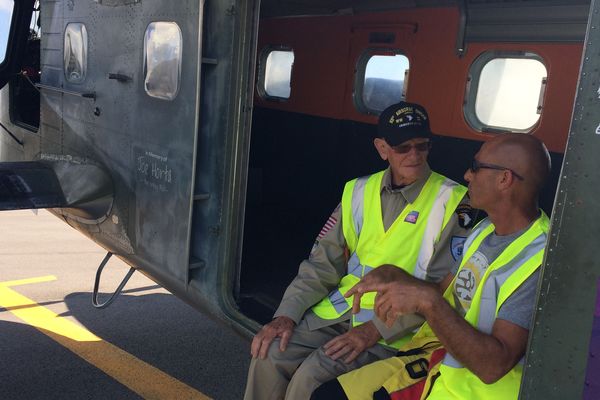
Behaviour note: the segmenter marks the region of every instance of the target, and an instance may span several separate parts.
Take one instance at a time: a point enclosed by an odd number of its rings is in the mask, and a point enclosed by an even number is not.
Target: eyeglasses
[[[524,178],[513,170],[509,168],[494,164],[484,163],[482,163],[475,159],[473,159],[471,163],[470,170],[474,173],[478,172],[481,169],[506,170],[510,171],[514,176],[521,180],[524,180]]]
[[[427,142],[423,142],[415,144],[403,144],[395,146],[391,146],[395,153],[400,154],[404,154],[410,152],[413,148],[417,150],[419,152],[423,152],[427,151],[431,149],[432,145],[431,141],[425,141]]]

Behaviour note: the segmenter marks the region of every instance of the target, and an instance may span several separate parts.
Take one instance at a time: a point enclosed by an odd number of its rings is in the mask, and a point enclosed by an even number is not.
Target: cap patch
[[[410,126],[417,126],[421,127],[424,121],[427,121],[427,116],[420,110],[412,106],[407,106],[399,109],[392,114],[388,120],[389,124],[400,128]]]
[[[432,135],[429,124],[429,119],[426,110],[420,105],[413,103],[403,102],[399,102],[388,107],[380,113],[378,124],[378,137],[385,139],[390,146],[395,146],[413,138],[430,138]]]

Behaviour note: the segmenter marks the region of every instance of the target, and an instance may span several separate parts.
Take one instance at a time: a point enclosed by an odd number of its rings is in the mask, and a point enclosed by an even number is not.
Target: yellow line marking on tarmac
[[[9,281],[4,282],[0,282],[0,286],[4,286],[8,287],[37,283],[47,282],[57,280],[56,276],[50,275],[46,276],[44,276],[33,278]]]
[[[164,399],[168,398],[210,400],[210,398],[187,385],[119,348],[103,340],[86,329],[55,313],[13,290],[9,286],[51,281],[57,278],[52,276],[5,282],[0,282],[0,307],[5,308],[24,322],[36,328],[83,359],[101,370],[145,399]]]

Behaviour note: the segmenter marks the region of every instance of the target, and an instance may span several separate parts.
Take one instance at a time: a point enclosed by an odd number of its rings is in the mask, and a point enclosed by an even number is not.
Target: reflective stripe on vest
[[[369,177],[367,176],[365,177],[357,178],[356,182],[354,186],[352,197],[352,212],[354,223],[355,233],[358,238],[362,229],[364,214],[363,210],[364,204],[363,200],[364,198],[364,192],[365,186]]]
[[[442,183],[437,197],[436,198],[429,216],[428,221],[423,238],[423,244],[421,245],[415,268],[413,275],[417,278],[424,280],[426,276],[429,263],[433,254],[435,244],[438,241],[442,231],[442,227],[448,222],[445,219],[446,205],[453,193],[453,189],[457,185],[455,182],[445,179]]]
[[[408,204],[387,231],[384,230],[381,209],[381,182],[385,171],[370,176],[357,179],[346,184],[342,201],[342,226],[345,239],[351,254],[347,267],[347,275],[343,277],[335,291],[312,308],[316,315],[324,319],[335,319],[351,308],[352,299],[346,299],[346,308],[340,303],[338,293],[343,294],[374,268],[384,264],[391,264],[401,267],[409,273],[414,274],[419,263],[419,275],[424,277],[436,243],[439,239],[441,232],[448,222],[466,192],[466,188],[438,174],[432,172],[416,200]],[[358,325],[369,321],[374,317],[373,308],[375,293],[369,293],[364,295],[361,301],[361,312],[353,317],[353,324]],[[410,212],[417,217],[413,219],[406,219]]]
[[[342,293],[337,289],[336,289],[329,295],[329,299],[336,310],[337,312],[342,314],[348,310],[348,305]]]
[[[546,239],[546,234],[542,233],[516,257],[507,264],[491,272],[487,278],[482,290],[481,301],[477,324],[477,329],[482,332],[489,334],[491,333],[499,308],[498,295],[499,289],[514,272],[523,266],[527,261],[532,259],[538,253],[544,250]],[[444,364],[457,368],[461,368],[464,366],[450,354],[448,352],[443,361]],[[522,363],[523,359],[519,362]]]
[[[487,269],[475,293],[470,307],[465,316],[465,320],[482,332],[491,333],[498,311],[506,299],[528,278],[538,269],[542,262],[549,224],[548,217],[542,212],[540,216],[529,229],[507,247]],[[485,384],[451,355],[447,353],[440,368],[440,375],[436,381],[430,394],[426,399],[431,400],[472,398],[483,399],[517,399],[521,380],[523,359],[501,379],[490,385]],[[487,219],[476,228],[464,244],[471,246],[464,251],[465,257],[460,267],[472,256],[483,240],[495,229]],[[443,296],[453,304],[452,289],[454,281]]]

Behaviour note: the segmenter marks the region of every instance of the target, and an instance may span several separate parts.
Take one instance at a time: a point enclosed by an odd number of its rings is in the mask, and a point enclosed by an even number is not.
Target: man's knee
[[[253,358],[250,365],[250,372],[260,376],[263,374],[276,374],[286,376],[287,379],[291,378],[287,372],[290,368],[289,364],[292,363],[289,356],[286,352],[281,352],[279,348],[279,340],[275,340],[270,346],[267,352],[266,358],[263,359],[259,358]]]
[[[312,393],[319,385],[332,379],[345,372],[346,367],[341,360],[335,361],[325,354],[324,350],[322,347],[315,350],[298,368],[293,375],[288,387],[287,398],[304,398],[308,399]]]
[[[245,395],[245,400],[252,400],[279,399],[283,398],[287,389],[288,383],[293,373],[293,366],[288,363],[282,362],[279,350],[279,345],[272,344],[265,359],[253,358],[251,361],[248,373],[247,383]]]

